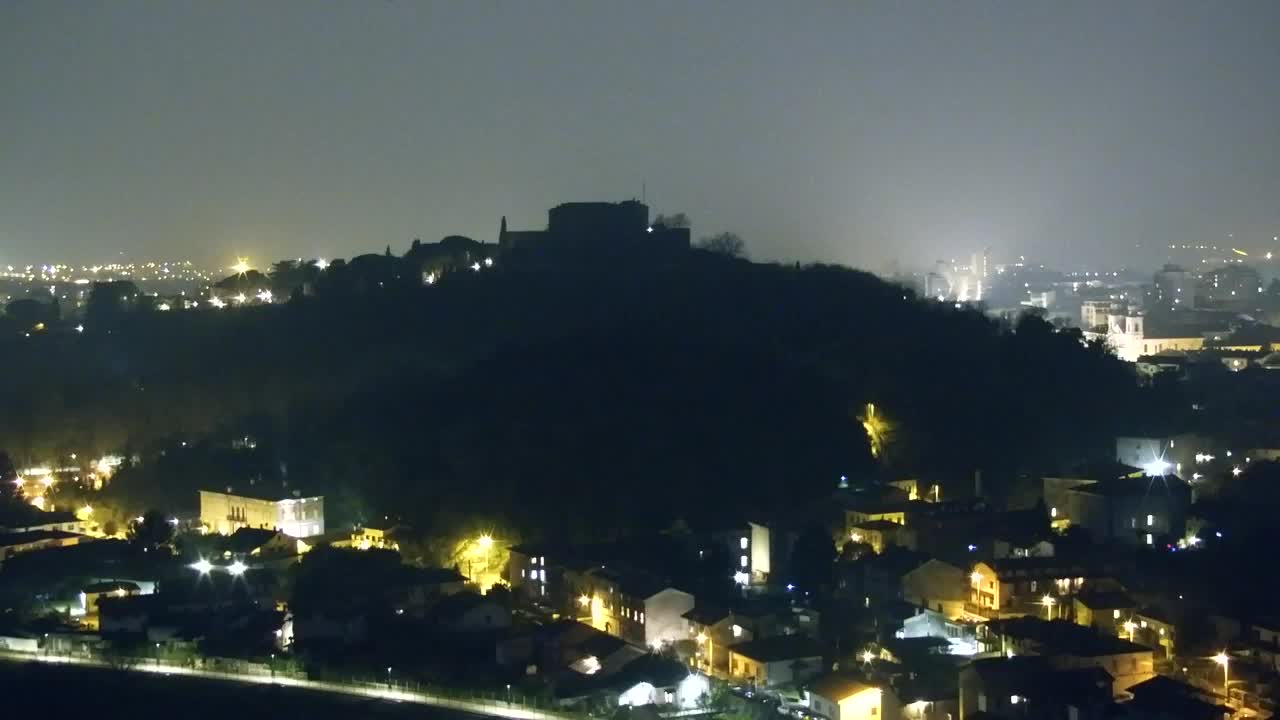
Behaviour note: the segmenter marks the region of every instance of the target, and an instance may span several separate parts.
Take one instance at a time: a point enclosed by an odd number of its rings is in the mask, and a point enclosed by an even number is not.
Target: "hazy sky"
[[[653,211],[687,211],[697,234],[736,229],[756,257],[835,261],[879,269],[892,260],[921,264],[991,246],[994,261],[1020,253],[1062,264],[1133,259],[1135,243],[1154,246],[1235,235],[1242,245],[1280,232],[1280,2],[894,0],[886,2],[458,0],[438,3],[401,0],[4,1],[0,3],[0,262],[74,261],[181,256],[221,263],[240,253],[261,262],[280,256],[345,256],[457,233],[492,242],[504,213],[513,228],[544,226],[546,207],[569,200],[618,200],[640,195],[644,181]]]

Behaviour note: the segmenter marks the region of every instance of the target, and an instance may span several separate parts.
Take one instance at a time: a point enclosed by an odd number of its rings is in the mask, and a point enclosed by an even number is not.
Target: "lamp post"
[[[274,681],[275,673],[274,664],[275,656],[274,652],[270,654],[270,665],[269,663],[271,677]]]
[[[156,642],[154,646],[155,648],[155,663],[158,668],[159,665],[160,643]]]
[[[1057,601],[1050,595],[1047,594],[1042,597],[1040,602],[1046,608],[1046,620],[1052,620],[1052,616],[1053,608]]]
[[[388,666],[386,669],[387,677],[387,687],[389,691],[391,688],[391,679],[392,667]]]
[[[509,706],[512,702],[511,691],[511,683],[506,684],[507,698],[507,702]]]
[[[1123,623],[1123,627],[1128,633],[1128,638],[1130,642],[1134,642],[1135,632],[1137,625],[1132,619],[1130,619]]]
[[[1228,705],[1230,704],[1229,683],[1229,663],[1230,659],[1225,650],[1212,657],[1213,661],[1219,664],[1223,667],[1224,677],[1224,694],[1227,699]]]

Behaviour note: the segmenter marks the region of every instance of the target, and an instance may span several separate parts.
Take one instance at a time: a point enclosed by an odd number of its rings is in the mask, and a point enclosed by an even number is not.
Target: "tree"
[[[670,215],[658,214],[651,223],[655,226],[660,226],[668,228],[687,228],[691,226],[690,218],[684,212],[678,212]]]
[[[127,535],[130,543],[136,548],[140,548],[144,551],[151,551],[168,545],[173,536],[173,527],[163,514],[157,510],[148,510],[141,518],[130,524]]]
[[[745,243],[740,236],[732,232],[723,232],[716,235],[705,237],[698,240],[695,246],[700,249],[733,258],[746,258],[746,252]]]
[[[16,482],[18,475],[16,469],[7,453],[0,451],[0,504],[19,499],[19,494]]]

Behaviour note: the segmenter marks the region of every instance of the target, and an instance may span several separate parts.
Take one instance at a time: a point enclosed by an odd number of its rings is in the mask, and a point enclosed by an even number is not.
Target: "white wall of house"
[[[672,588],[667,588],[646,599],[644,605],[644,642],[651,647],[658,647],[666,643],[673,643],[687,638],[687,622],[682,616],[694,608],[695,600],[691,594]]]

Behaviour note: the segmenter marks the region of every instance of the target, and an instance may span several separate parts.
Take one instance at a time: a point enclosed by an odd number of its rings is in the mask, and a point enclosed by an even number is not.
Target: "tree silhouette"
[[[136,520],[130,524],[127,535],[130,543],[136,548],[146,551],[153,551],[168,545],[173,537],[173,527],[164,514],[157,510],[148,510],[140,520]]]
[[[695,243],[695,247],[710,252],[734,258],[746,258],[746,252],[745,243],[740,236],[732,232],[723,232],[718,234],[702,238]]]
[[[668,228],[687,228],[691,226],[691,221],[687,214],[680,212],[668,215],[660,214],[655,217],[651,224],[655,226],[660,226]]]

